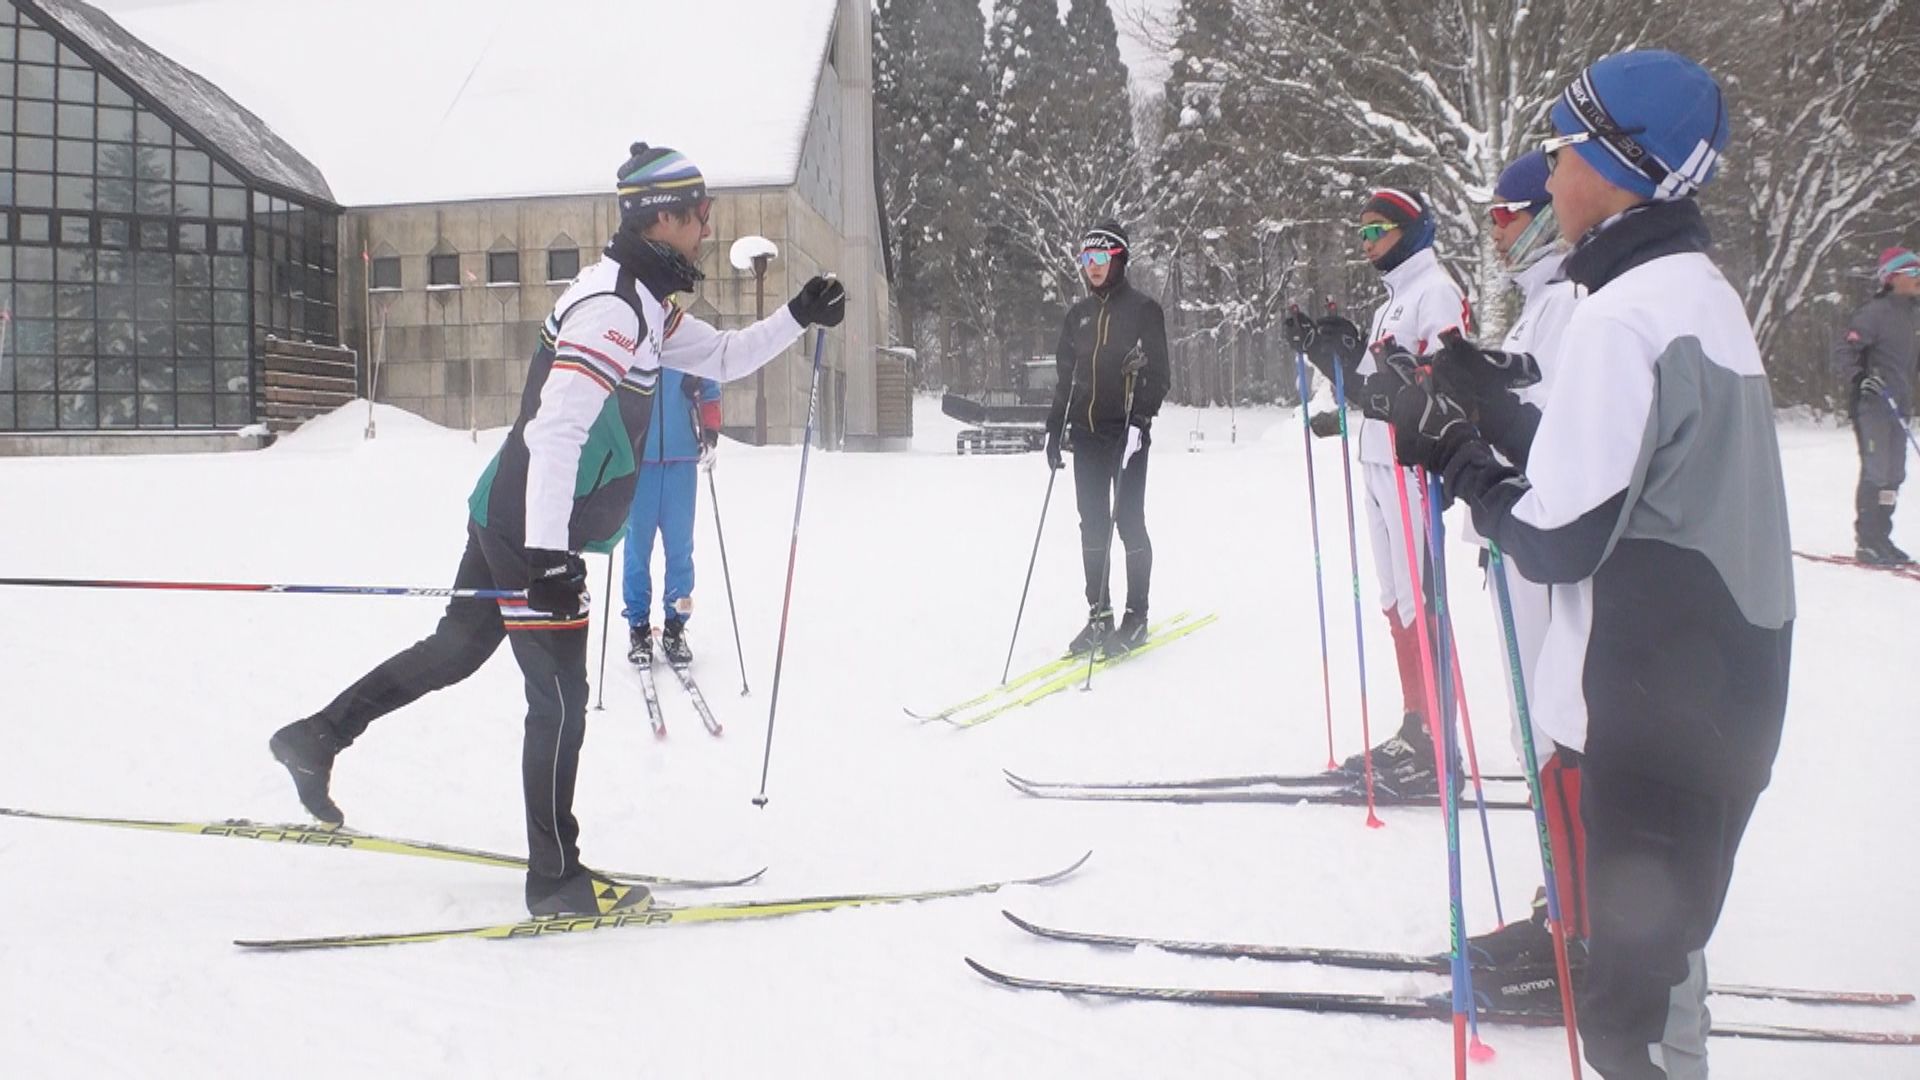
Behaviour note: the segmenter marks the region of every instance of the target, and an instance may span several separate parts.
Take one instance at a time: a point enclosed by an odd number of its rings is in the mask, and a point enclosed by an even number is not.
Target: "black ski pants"
[[[1580,801],[1586,840],[1586,883],[1590,935],[1586,973],[1578,988],[1578,1021],[1587,1059],[1605,1080],[1658,1080],[1666,1075],[1649,1054],[1649,1046],[1664,1041],[1673,989],[1689,978],[1689,954],[1705,948],[1723,908],[1739,846],[1757,798],[1757,794],[1718,796],[1679,789],[1635,773],[1597,767],[1590,756],[1582,760]]]
[[[569,876],[578,866],[578,826],[572,808],[588,695],[586,664],[589,634],[585,628],[507,630],[496,601],[453,598],[431,634],[368,672],[313,718],[332,727],[344,748],[361,735],[373,721],[434,691],[456,684],[476,672],[507,638],[523,674],[527,704],[522,769],[531,874],[551,878]],[[523,589],[528,582],[529,570],[517,547],[470,524],[467,544],[453,582],[456,589]]]
[[[1111,610],[1109,580],[1111,536],[1116,525],[1124,548],[1127,580],[1127,610],[1144,618],[1147,612],[1153,553],[1146,526],[1144,511],[1150,444],[1143,432],[1143,445],[1122,470],[1126,436],[1108,437],[1075,427],[1072,440],[1074,478],[1080,521],[1086,596],[1090,609]]]

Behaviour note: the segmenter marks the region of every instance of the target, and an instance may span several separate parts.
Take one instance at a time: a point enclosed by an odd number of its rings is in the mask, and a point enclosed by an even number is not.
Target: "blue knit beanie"
[[[1592,133],[1595,137],[1571,147],[1610,184],[1647,199],[1663,201],[1691,197],[1713,177],[1731,130],[1722,90],[1704,67],[1680,55],[1658,49],[1615,53],[1590,65],[1552,107],[1551,120],[1558,135]]]
[[[1537,213],[1551,201],[1545,184],[1550,171],[1545,153],[1534,149],[1508,165],[1496,182],[1494,193],[1495,200],[1501,202],[1523,202],[1528,204],[1529,213]]]

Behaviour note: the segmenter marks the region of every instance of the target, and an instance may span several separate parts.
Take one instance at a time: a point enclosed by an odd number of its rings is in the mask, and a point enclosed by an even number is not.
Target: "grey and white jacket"
[[[1757,792],[1768,782],[1784,719],[1795,606],[1785,497],[1770,387],[1740,298],[1706,254],[1709,239],[1696,203],[1646,204],[1601,225],[1568,259],[1563,273],[1589,292],[1575,309],[1557,348],[1554,387],[1527,456],[1525,474],[1487,458],[1448,477],[1472,508],[1477,529],[1500,545],[1523,576],[1552,586],[1553,616],[1538,664],[1537,716],[1557,744],[1583,752],[1595,766],[1647,775],[1678,787],[1718,794]]]

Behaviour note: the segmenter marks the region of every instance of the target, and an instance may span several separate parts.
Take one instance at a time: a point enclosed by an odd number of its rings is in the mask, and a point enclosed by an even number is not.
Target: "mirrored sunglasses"
[[[1390,232],[1400,228],[1397,224],[1386,222],[1373,222],[1355,226],[1362,241],[1368,243],[1376,242]]]
[[[1496,202],[1489,207],[1489,213],[1494,225],[1498,227],[1505,227],[1509,225],[1521,214],[1529,211],[1532,203],[1524,201]]]
[[[1115,255],[1112,251],[1104,250],[1090,250],[1080,252],[1077,257],[1077,261],[1082,267],[1093,266],[1107,266]]]

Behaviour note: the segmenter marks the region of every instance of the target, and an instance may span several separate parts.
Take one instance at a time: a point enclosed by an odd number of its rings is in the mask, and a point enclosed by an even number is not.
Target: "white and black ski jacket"
[[[1477,529],[1498,543],[1525,577],[1552,586],[1553,615],[1539,661],[1536,716],[1557,744],[1583,752],[1596,766],[1648,775],[1678,787],[1716,794],[1755,793],[1768,783],[1784,717],[1795,605],[1785,495],[1769,385],[1741,300],[1707,255],[1708,237],[1696,203],[1683,200],[1642,206],[1606,223],[1569,257],[1564,273],[1590,292],[1576,307],[1557,348],[1554,386],[1528,455],[1524,476],[1503,465],[1470,466],[1448,477],[1471,506]]]
[[[1381,277],[1388,296],[1375,313],[1368,342],[1370,346],[1390,338],[1419,357],[1439,348],[1440,333],[1451,328],[1470,334],[1470,311],[1461,290],[1430,247],[1417,252]],[[1360,460],[1367,464],[1390,466],[1395,463],[1388,423],[1363,416],[1359,425]],[[1370,348],[1356,371],[1362,377],[1375,373],[1379,366]]]

